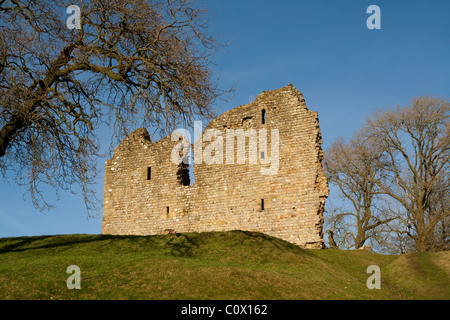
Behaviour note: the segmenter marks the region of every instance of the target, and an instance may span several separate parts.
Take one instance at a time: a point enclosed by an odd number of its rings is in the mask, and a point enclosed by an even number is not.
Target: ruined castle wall
[[[307,247],[319,247],[323,246],[322,231],[324,201],[329,192],[321,164],[321,139],[317,113],[308,110],[301,94],[292,85],[283,88],[261,93],[254,102],[228,111],[209,123],[204,132],[215,133],[210,139],[205,135],[193,144],[194,161],[199,161],[198,150],[202,150],[202,162],[194,165],[195,184],[189,186],[183,185],[180,179],[180,166],[170,161],[175,146],[181,143],[168,137],[154,143],[150,142],[145,129],[137,130],[122,142],[105,166],[105,193],[103,223],[103,234],[158,234],[170,232],[245,230],[262,232]],[[231,137],[230,132],[240,129],[251,137],[245,138],[245,156],[238,157],[238,138]],[[266,145],[259,142],[264,135],[268,138]],[[230,147],[233,143],[234,157],[230,157]],[[151,167],[151,179],[148,175],[148,167]]]

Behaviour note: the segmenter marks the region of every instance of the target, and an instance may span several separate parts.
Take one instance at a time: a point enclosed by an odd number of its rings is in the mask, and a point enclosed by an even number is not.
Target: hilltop
[[[389,256],[358,250],[352,251],[303,249],[282,240],[259,233],[239,231],[225,232],[193,233],[145,236],[68,235],[4,238],[0,239],[0,299],[224,299],[365,299],[450,299],[450,252],[411,253],[399,256]],[[81,290],[69,290],[65,283],[69,276],[66,272],[68,265],[78,265],[81,271]],[[381,271],[381,290],[369,290],[365,284],[369,276],[366,272],[368,265],[378,265]]]

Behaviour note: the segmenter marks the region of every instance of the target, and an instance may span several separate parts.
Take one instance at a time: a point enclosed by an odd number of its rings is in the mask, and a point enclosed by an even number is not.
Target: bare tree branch
[[[121,139],[136,126],[152,127],[155,132],[167,133],[177,126],[190,124],[194,118],[210,118],[214,116],[214,104],[220,99],[224,99],[232,90],[219,89],[217,76],[212,68],[212,56],[223,46],[206,33],[208,26],[204,18],[206,10],[190,0],[136,0],[131,2],[124,0],[96,0],[81,2],[81,29],[68,30],[66,8],[73,3],[67,0],[0,0],[0,168],[5,178],[12,171],[17,183],[27,185],[34,204],[42,210],[50,207],[41,194],[40,184],[47,184],[58,189],[69,190],[75,183],[81,187],[88,209],[94,208],[95,199],[92,186],[96,173],[96,161],[99,151],[99,142],[96,132],[105,123],[113,128],[116,141]]]

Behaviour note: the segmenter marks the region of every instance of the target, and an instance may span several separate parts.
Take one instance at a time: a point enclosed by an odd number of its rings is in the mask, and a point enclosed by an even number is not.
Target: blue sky
[[[302,92],[309,109],[318,112],[325,150],[339,136],[348,137],[360,127],[365,118],[378,108],[382,108],[408,104],[412,97],[426,94],[450,99],[450,0],[417,1],[341,0],[290,1],[286,0],[201,0],[209,7],[210,33],[218,35],[221,42],[231,42],[224,50],[216,55],[215,63],[220,75],[220,83],[225,88],[236,82],[237,90],[234,99],[228,103],[219,103],[218,114],[252,100],[262,91],[276,89],[291,83]],[[34,208],[29,200],[24,200],[25,189],[0,180],[0,237],[81,233],[101,234],[101,211],[96,219],[88,218],[81,194],[62,193],[59,201],[52,202],[57,208],[43,214]],[[381,8],[381,30],[370,30],[365,26],[370,14],[366,14],[367,7],[373,4]],[[96,186],[100,198],[103,194],[103,171]],[[102,172],[105,159],[99,159],[98,165]]]

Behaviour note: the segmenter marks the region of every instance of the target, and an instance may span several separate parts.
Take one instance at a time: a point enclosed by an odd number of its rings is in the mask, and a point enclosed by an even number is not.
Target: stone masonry
[[[306,248],[324,248],[322,227],[325,200],[328,195],[328,186],[322,167],[321,137],[317,112],[308,110],[302,95],[294,86],[289,85],[280,89],[263,92],[251,103],[229,110],[210,122],[199,139],[192,141],[185,135],[173,134],[153,143],[146,129],[138,129],[129,135],[114,151],[113,157],[106,162],[103,220],[103,233],[121,235],[148,235],[172,233],[239,230],[256,231],[280,238]],[[193,150],[195,183],[190,184],[188,165],[180,161],[189,149]]]

